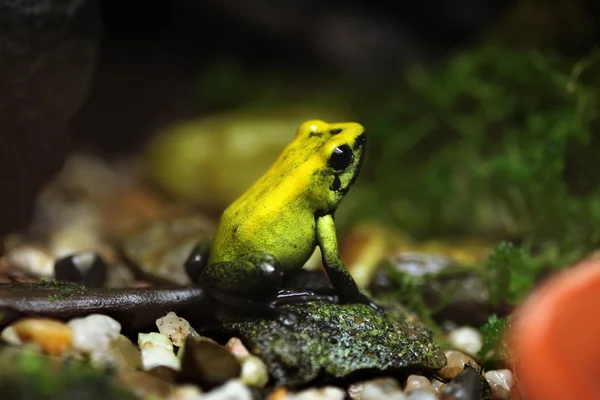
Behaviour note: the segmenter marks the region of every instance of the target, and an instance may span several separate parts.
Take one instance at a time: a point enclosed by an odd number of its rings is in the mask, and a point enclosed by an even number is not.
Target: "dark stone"
[[[221,346],[209,339],[195,337],[197,338],[188,338],[183,349],[184,353],[182,361],[181,371],[179,375],[179,381],[193,383],[198,385],[205,389],[210,389],[220,385],[231,379],[239,377],[241,370],[241,365],[232,353],[226,350]]]
[[[25,227],[30,218],[35,198],[39,188],[57,172],[67,154],[69,142],[68,124],[86,98],[87,92],[95,61],[100,28],[99,14],[95,0],[5,0],[0,3],[0,197],[2,204],[0,215],[0,235]]]
[[[92,287],[101,287],[105,283],[107,275],[107,266],[103,259],[95,252],[82,252],[62,258],[56,261],[55,266],[55,278],[60,281],[68,281]]]
[[[441,395],[441,400],[478,400],[482,398],[486,398],[486,392],[489,398],[489,386],[486,380],[481,375],[477,369],[471,366],[467,365],[461,373],[443,388]]]
[[[174,382],[178,372],[175,370],[166,366],[157,366],[147,371],[148,374],[156,378],[170,383]]]

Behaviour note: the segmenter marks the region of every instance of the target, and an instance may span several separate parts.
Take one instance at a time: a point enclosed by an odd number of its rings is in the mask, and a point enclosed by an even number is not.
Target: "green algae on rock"
[[[254,319],[224,323],[224,330],[241,338],[255,354],[265,361],[275,384],[279,386],[300,386],[319,378],[327,377],[335,379],[340,379],[359,372],[388,371],[399,371],[411,368],[434,371],[446,365],[446,359],[443,352],[432,340],[431,333],[413,321],[405,314],[398,318],[399,312],[390,313],[387,317],[379,314],[367,306],[360,304],[348,304],[344,305],[321,302],[308,302],[300,304],[282,306],[297,315],[298,319],[294,325],[286,326],[274,319]]]

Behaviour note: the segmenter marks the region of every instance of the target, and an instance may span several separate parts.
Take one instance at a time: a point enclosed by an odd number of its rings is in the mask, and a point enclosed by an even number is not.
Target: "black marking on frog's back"
[[[338,176],[336,175],[335,174],[334,179],[330,187],[330,190],[335,191],[339,191],[341,184],[341,182]]]
[[[310,132],[309,135],[309,137],[320,137],[324,134],[321,132]]]
[[[343,130],[344,129],[337,128],[336,129],[332,129],[328,132],[332,135],[336,135],[342,132]]]

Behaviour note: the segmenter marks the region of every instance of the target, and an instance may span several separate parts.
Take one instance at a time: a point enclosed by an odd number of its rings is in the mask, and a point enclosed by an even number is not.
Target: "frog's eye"
[[[328,166],[337,171],[341,171],[347,168],[351,164],[352,160],[352,152],[348,145],[345,144],[335,148],[330,157],[328,161]]]

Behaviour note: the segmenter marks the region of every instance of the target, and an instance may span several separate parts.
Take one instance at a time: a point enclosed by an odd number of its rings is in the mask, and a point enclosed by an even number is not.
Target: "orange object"
[[[515,312],[509,340],[518,388],[525,400],[600,400],[600,259],[590,259],[557,274],[541,285]]]

